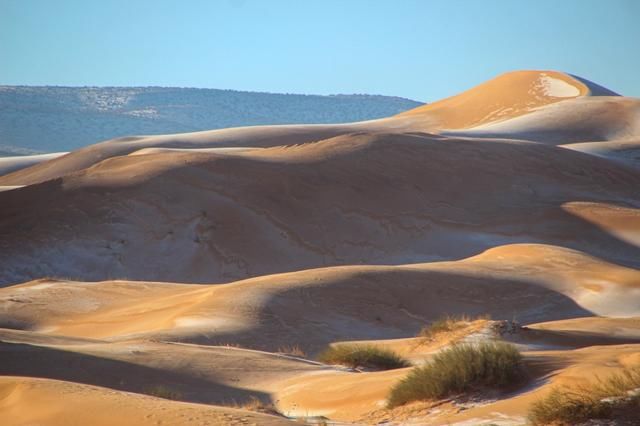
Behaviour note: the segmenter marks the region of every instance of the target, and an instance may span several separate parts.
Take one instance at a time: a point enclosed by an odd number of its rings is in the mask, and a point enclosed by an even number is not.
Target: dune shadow
[[[591,92],[591,96],[621,96],[621,95],[613,91],[591,81],[585,78],[569,73],[570,76],[576,79],[584,84],[588,86]]]
[[[182,374],[172,371],[162,370],[138,364],[44,346],[21,343],[0,342],[0,375],[11,376],[20,376],[53,379],[104,387],[124,391],[150,395],[179,401],[221,405],[247,402],[255,398],[265,402],[270,402],[270,396],[263,392],[232,387],[186,373]]]
[[[534,391],[543,386],[548,384],[553,376],[557,375],[559,371],[571,365],[569,360],[551,355],[525,355],[523,364],[525,377],[525,382],[501,395],[501,400],[510,399]]]
[[[579,305],[568,296],[534,282],[490,276],[476,276],[414,268],[401,268],[373,267],[368,272],[346,266],[344,278],[331,281],[324,278],[323,270],[294,286],[278,290],[278,286],[271,287],[268,293],[261,293],[261,303],[252,327],[241,331],[214,330],[189,334],[160,332],[158,338],[210,345],[234,344],[253,349],[276,351],[281,347],[298,346],[312,357],[332,343],[338,341],[373,340],[415,337],[423,327],[432,321],[445,316],[488,316],[496,320],[515,320],[524,324],[573,318],[594,316],[593,312]],[[238,309],[242,309],[242,298],[237,298]]]
[[[607,335],[605,334],[586,331],[572,330],[557,330],[530,328],[524,328],[519,334],[504,336],[505,340],[515,343],[526,344],[530,347],[544,350],[567,349],[576,349],[594,346],[616,345],[629,344],[636,344],[640,343],[640,337]]]

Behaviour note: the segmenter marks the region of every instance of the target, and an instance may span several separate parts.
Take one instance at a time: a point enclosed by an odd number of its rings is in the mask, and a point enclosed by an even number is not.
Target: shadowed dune
[[[143,394],[153,394],[156,389],[164,389],[176,395],[174,399],[191,402],[216,403],[237,401],[241,403],[248,401],[250,396],[267,400],[267,396],[259,392],[242,390],[209,380],[205,380],[183,374],[176,374],[167,368],[157,369],[142,365],[98,357],[65,350],[21,344],[0,343],[0,350],[2,354],[2,364],[0,372],[3,376],[25,376],[47,378],[94,385]]]
[[[3,289],[3,315],[31,324],[31,330],[80,337],[92,336],[112,340],[144,338],[212,344],[237,344],[274,351],[285,345],[298,345],[308,353],[317,352],[333,341],[394,338],[413,336],[428,322],[445,314],[489,314],[496,318],[510,319],[515,315],[523,321],[530,322],[592,315],[589,311],[575,304],[570,298],[543,286],[512,279],[449,274],[416,268],[382,267],[342,267],[268,276],[230,284],[195,289],[176,284],[169,295],[158,295],[148,284],[132,282],[95,283],[90,291],[80,283],[55,283],[41,290],[29,290],[29,286]],[[38,316],[46,311],[46,319],[38,321]],[[74,303],[65,303],[63,298],[71,298]]]
[[[18,377],[0,377],[0,417],[5,425],[45,424],[53,426],[67,426],[71,424],[86,424],[88,417],[91,424],[96,426],[129,425],[188,424],[231,426],[254,424],[273,426],[296,424],[284,418],[237,409],[179,402],[81,384],[55,380]]]
[[[637,140],[640,136],[640,100],[633,98],[609,97],[583,97],[568,100],[535,110],[527,114],[509,120],[485,124],[466,129],[445,131],[445,135],[484,138],[501,138],[525,140],[546,144],[563,145],[570,147],[575,143],[590,143],[606,141],[612,145],[617,141],[631,138]]]
[[[0,375],[40,377],[93,385],[154,396],[157,392],[164,390],[175,400],[211,404],[243,404],[254,398],[270,403],[269,391],[274,390],[274,384],[291,377],[313,371],[321,371],[328,368],[306,362],[265,353],[233,348],[205,347],[148,342],[134,342],[119,344],[97,343],[76,344],[69,346],[34,343],[30,335],[23,336],[7,330],[0,330],[0,349],[1,355]],[[32,341],[28,343],[20,343],[23,339]]]
[[[212,286],[115,281],[98,283],[85,283],[41,280],[0,290],[2,323],[16,322],[14,327],[48,333],[115,340],[145,338],[213,344],[240,344],[255,348],[274,350],[286,345],[298,345],[308,353],[314,353],[333,341],[411,337],[430,321],[447,314],[489,314],[496,319],[516,319],[526,323],[599,315],[627,315],[635,310],[640,302],[639,271],[606,263],[578,252],[555,247],[518,245],[501,247],[467,260],[394,267],[386,266],[354,266],[319,269],[260,277],[223,285]]]
[[[537,242],[569,247],[622,264],[637,265],[640,252],[635,241],[624,240],[606,231],[607,213],[602,216],[606,226],[595,226],[581,218],[578,212],[590,203],[615,212],[609,205],[623,205],[633,212],[638,201],[639,172],[601,158],[550,146],[519,142],[454,139],[422,134],[362,134],[343,136],[312,144],[224,154],[174,152],[113,158],[62,179],[0,193],[0,253],[4,260],[0,281],[9,284],[49,275],[90,280],[120,278],[188,282],[220,282],[272,273],[332,265],[368,263],[396,264],[463,258],[497,245],[518,242]],[[563,205],[579,201],[574,210],[567,211]]]

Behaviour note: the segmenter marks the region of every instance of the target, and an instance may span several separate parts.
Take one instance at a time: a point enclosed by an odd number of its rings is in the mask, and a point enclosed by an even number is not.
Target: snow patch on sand
[[[0,186],[0,192],[12,190],[21,188],[25,186],[26,185],[11,185],[9,186]]]
[[[40,284],[36,284],[26,287],[22,287],[15,289],[20,292],[24,292],[34,290],[39,290],[46,289],[51,287],[55,287],[56,283],[38,283]]]
[[[536,87],[546,96],[551,97],[558,97],[563,98],[576,97],[580,95],[580,90],[576,87],[562,80],[548,76],[549,75],[542,73],[536,83]]]
[[[522,417],[517,416],[513,417],[508,416],[498,412],[493,412],[490,414],[496,417],[489,419],[485,419],[475,418],[461,422],[457,422],[452,424],[454,426],[466,426],[485,425],[489,426],[493,425],[504,426],[509,426],[522,425],[526,424],[526,419]]]
[[[216,328],[221,327],[228,326],[233,322],[229,320],[224,318],[213,318],[191,316],[181,317],[174,320],[174,328],[190,328],[194,327],[211,328]]]

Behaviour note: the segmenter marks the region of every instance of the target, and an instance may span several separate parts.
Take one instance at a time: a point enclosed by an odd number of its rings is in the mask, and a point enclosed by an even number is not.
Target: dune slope
[[[503,74],[458,95],[412,109],[398,115],[403,116],[423,116],[434,121],[434,125],[441,129],[459,129],[472,127],[491,122],[500,121],[524,115],[540,107],[578,97],[597,95],[616,95],[615,93],[586,81],[564,73],[553,71],[517,71]]]
[[[0,253],[4,260],[0,282],[14,283],[44,276],[72,277],[87,280],[122,278],[185,282],[221,282],[271,273],[331,265],[367,263],[398,264],[465,257],[497,245],[516,242],[540,242],[569,247],[621,263],[637,264],[639,250],[633,241],[624,240],[583,219],[580,214],[587,202],[615,212],[617,204],[636,212],[640,172],[601,158],[546,145],[493,140],[476,141],[421,134],[379,134],[359,133],[298,146],[224,153],[176,152],[117,157],[61,179],[0,193]],[[577,201],[583,202],[569,210],[562,206]]]
[[[58,335],[115,340],[146,338],[214,344],[240,344],[250,347],[275,351],[284,346],[299,346],[309,354],[315,353],[333,341],[411,337],[430,321],[447,314],[490,315],[497,319],[516,319],[526,323],[590,316],[636,316],[640,300],[640,276],[637,270],[614,265],[578,252],[551,246],[531,245],[513,245],[498,248],[465,260],[401,266],[349,266],[318,269],[260,277],[223,285],[189,285],[116,281],[93,283],[41,280],[0,290],[0,319],[4,327]]]
[[[67,426],[73,424],[90,424],[100,426],[123,425],[194,424],[224,426],[256,424],[263,426],[291,425],[295,423],[279,417],[229,408],[179,402],[74,383],[54,380],[14,377],[0,377],[0,418],[4,425],[13,426],[32,424],[44,424],[54,426]]]

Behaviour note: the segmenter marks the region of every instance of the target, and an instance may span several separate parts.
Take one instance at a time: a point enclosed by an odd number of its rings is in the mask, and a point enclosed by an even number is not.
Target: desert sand
[[[95,144],[0,176],[0,302],[0,423],[12,425],[124,424],[246,424],[269,425],[308,423],[415,425],[525,424],[528,406],[558,385],[576,385],[640,363],[640,132],[640,100],[621,96],[581,78],[554,71],[510,72],[458,95],[385,119],[341,125],[261,126],[162,136],[134,136]],[[502,340],[516,344],[530,367],[529,382],[519,390],[467,400],[421,401],[391,410],[385,407],[389,390],[414,367],[387,371],[358,370],[316,361],[325,348],[342,344],[377,345],[404,355],[413,366],[427,364],[433,355],[457,343]],[[417,336],[424,326],[448,314],[480,318],[430,341]],[[494,331],[505,320],[519,324],[516,332],[505,334]]]
[[[48,161],[66,154],[68,152],[56,152],[58,153],[41,154],[21,156],[0,157],[0,176],[14,172],[24,168],[30,167],[41,162]]]

